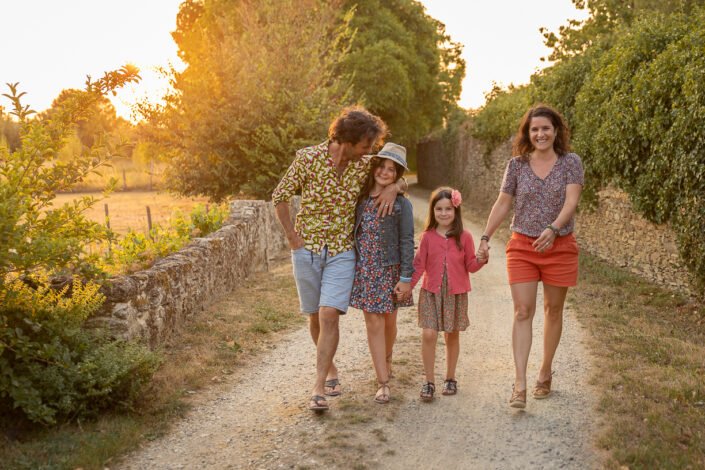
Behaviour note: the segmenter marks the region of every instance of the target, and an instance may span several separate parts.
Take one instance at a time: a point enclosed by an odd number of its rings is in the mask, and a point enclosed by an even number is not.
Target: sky
[[[119,116],[131,119],[130,105],[141,99],[157,100],[168,85],[155,68],[172,65],[179,70],[183,67],[170,34],[176,27],[175,19],[181,0],[123,0],[119,2],[102,0],[0,0],[0,89],[7,94],[6,83],[20,82],[19,89],[27,92],[22,101],[38,112],[48,108],[63,88],[83,88],[87,74],[97,79],[106,71],[116,69],[128,62],[141,68],[142,81],[119,92],[112,100]],[[554,32],[569,19],[585,19],[588,13],[576,10],[571,0],[421,0],[429,15],[443,22],[453,41],[464,44],[463,56],[467,64],[467,72],[459,105],[467,109],[483,106],[485,93],[492,89],[493,82],[503,86],[525,84],[535,71],[549,64],[539,61],[549,53],[538,30],[543,25]],[[0,96],[0,104],[7,109],[11,103],[5,98]]]

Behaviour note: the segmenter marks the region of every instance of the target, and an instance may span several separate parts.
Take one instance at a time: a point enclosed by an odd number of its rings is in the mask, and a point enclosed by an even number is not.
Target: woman
[[[526,370],[532,339],[532,322],[535,311],[538,281],[543,283],[545,317],[542,361],[532,396],[538,399],[549,397],[551,389],[552,361],[561,336],[563,309],[568,287],[576,285],[578,269],[578,247],[573,235],[574,217],[584,181],[582,162],[579,156],[570,152],[568,127],[559,113],[551,107],[539,104],[527,111],[523,118],[513,145],[513,158],[508,163],[499,195],[491,211],[478,251],[479,256],[486,257],[489,253],[489,240],[514,204],[514,215],[510,228],[513,233],[506,249],[508,275],[514,306],[514,315],[512,331],[512,346],[515,364],[515,380],[509,406],[520,408],[526,407]]]
[[[390,401],[389,378],[391,374],[392,352],[397,331],[396,322],[398,306],[412,306],[410,283],[413,272],[414,242],[414,227],[411,203],[404,197],[397,195],[391,215],[378,219],[374,201],[383,189],[400,178],[407,167],[405,147],[388,142],[373,160],[367,181],[360,193],[356,210],[354,237],[357,259],[350,305],[364,311],[369,347],[379,386],[374,401],[384,405]]]

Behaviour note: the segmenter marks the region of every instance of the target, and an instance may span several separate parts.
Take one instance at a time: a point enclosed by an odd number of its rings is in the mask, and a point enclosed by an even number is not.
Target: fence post
[[[110,228],[109,211],[107,202],[104,205],[106,221],[106,226],[109,230]],[[110,255],[111,251],[111,244],[109,240],[108,245],[108,252]]]
[[[152,160],[150,161],[149,180],[149,186],[148,190],[151,191],[152,191],[152,183],[153,173],[154,161]]]
[[[150,207],[148,206],[146,206],[147,215],[148,227],[148,233],[153,242],[154,240],[154,239],[152,235],[152,224]]]

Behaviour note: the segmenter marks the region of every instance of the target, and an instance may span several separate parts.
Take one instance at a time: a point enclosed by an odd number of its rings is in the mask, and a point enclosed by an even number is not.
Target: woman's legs
[[[454,332],[446,332],[444,335],[446,346],[447,365],[446,372],[446,379],[455,379],[455,372],[459,355],[459,330]]]
[[[384,315],[385,325],[384,324],[385,340],[385,354],[387,374],[389,378],[391,376],[392,360],[393,347],[397,336],[397,310],[394,310],[392,313]]]
[[[545,316],[543,338],[543,354],[542,363],[539,372],[538,381],[543,382],[550,378],[552,370],[552,362],[561,337],[563,320],[563,309],[568,287],[559,287],[550,285],[543,283],[544,297],[544,310]]]
[[[385,314],[380,314],[364,312],[368,342],[373,364],[375,369],[377,379],[380,384],[388,383],[388,376],[386,364],[385,329]]]
[[[515,364],[515,390],[521,391],[526,389],[526,372],[529,353],[531,348],[532,338],[532,322],[536,307],[536,301],[538,281],[532,281],[530,282],[518,283],[510,285],[514,306],[514,317],[512,331],[512,346]]]
[[[422,332],[422,359],[427,382],[434,382],[434,374],[435,352],[438,334],[438,333],[435,329],[424,328]]]

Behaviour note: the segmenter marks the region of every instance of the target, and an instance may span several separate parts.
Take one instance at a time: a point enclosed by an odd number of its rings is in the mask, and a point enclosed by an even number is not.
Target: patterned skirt
[[[421,288],[419,299],[418,318],[419,327],[432,329],[437,331],[452,332],[466,330],[469,325],[468,310],[468,293],[453,294],[448,291],[447,270],[443,276],[440,293],[436,294]]]
[[[369,200],[363,213],[358,236],[359,253],[355,269],[355,276],[351,295],[350,306],[371,313],[386,314],[391,313],[400,307],[413,306],[413,301],[411,297],[405,301],[397,302],[394,293],[394,289],[400,278],[400,265],[385,266],[381,265],[382,249],[379,220],[375,211],[372,207],[372,199]]]

